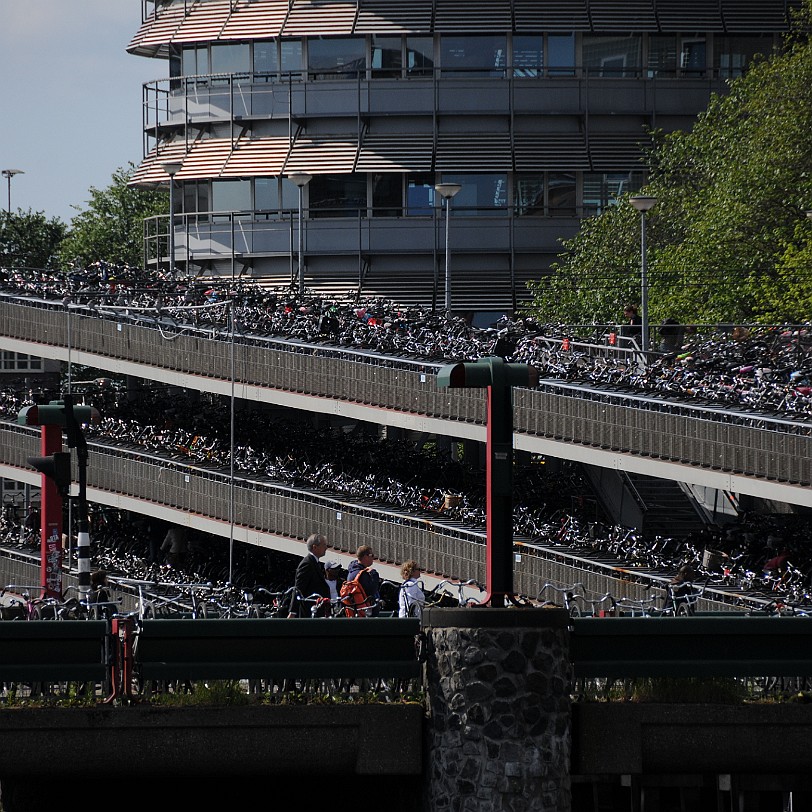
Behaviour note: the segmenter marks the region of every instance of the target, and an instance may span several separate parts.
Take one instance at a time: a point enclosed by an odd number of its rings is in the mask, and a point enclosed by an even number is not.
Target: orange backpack
[[[367,608],[369,608],[368,597],[360,582],[360,575],[369,568],[360,571],[353,580],[344,582],[341,587],[339,594],[347,617],[365,617]]]

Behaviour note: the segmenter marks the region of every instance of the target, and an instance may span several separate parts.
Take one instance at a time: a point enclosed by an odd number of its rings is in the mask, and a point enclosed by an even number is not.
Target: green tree
[[[128,168],[119,168],[113,173],[111,185],[102,190],[91,186],[88,207],[73,218],[70,233],[61,245],[59,254],[62,267],[67,268],[76,260],[84,267],[100,259],[114,263],[124,263],[138,267],[143,264],[143,222],[145,218],[168,213],[168,197],[165,190],[154,190],[128,185],[136,166],[130,164]]]
[[[687,322],[808,321],[812,296],[812,227],[804,213],[812,207],[812,50],[807,34],[812,17],[812,0],[805,0],[801,16],[781,51],[758,58],[745,75],[730,82],[728,94],[715,95],[690,132],[659,133],[647,157],[651,175],[644,191],[659,200],[647,216],[648,297],[651,323],[673,316]],[[615,322],[624,301],[640,302],[640,215],[623,199],[602,215],[585,221],[579,233],[566,244],[550,275],[530,284],[533,299],[527,312],[540,319],[576,322]]]
[[[67,232],[67,226],[57,218],[48,220],[42,212],[18,212],[8,212],[4,211],[0,213],[0,266],[7,268],[54,268],[59,247]]]

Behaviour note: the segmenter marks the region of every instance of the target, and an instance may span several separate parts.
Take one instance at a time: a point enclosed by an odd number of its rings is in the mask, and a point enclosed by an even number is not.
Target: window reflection
[[[253,50],[253,69],[257,79],[276,77],[280,69],[277,41],[258,41],[254,43]]]
[[[574,173],[549,172],[548,177],[548,188],[547,195],[549,216],[572,217],[576,215],[577,208],[576,191],[576,177]]]
[[[211,46],[211,73],[216,74],[226,74],[227,76],[213,81],[213,84],[229,82],[228,76],[232,76],[238,81],[244,81],[248,79],[252,68],[250,57],[250,46],[246,43],[237,43],[233,44],[216,44]]]
[[[583,40],[583,64],[590,75],[605,77],[633,77],[637,75],[641,62],[641,51],[642,39],[640,35],[622,36],[598,36],[584,35]]]
[[[542,75],[543,65],[543,37],[539,35],[530,36],[514,35],[512,40],[513,50],[512,64],[514,77],[536,77]]]
[[[458,183],[461,187],[460,192],[455,196],[450,210],[452,216],[456,213],[466,216],[484,216],[507,215],[507,173],[459,174],[442,173],[442,183]],[[441,205],[442,200],[438,195],[436,205]]]
[[[543,173],[535,175],[517,175],[514,181],[514,208],[517,216],[534,215],[544,215],[544,178]]]
[[[547,38],[548,53],[547,66],[549,75],[575,75],[575,40],[574,33],[567,34],[550,34]]]
[[[420,173],[407,176],[406,200],[407,204],[407,215],[411,216],[432,214],[435,182],[433,173]]]
[[[735,78],[742,75],[758,54],[768,56],[773,48],[773,40],[772,36],[730,37],[716,36],[714,40],[715,65],[721,78]]]
[[[209,181],[187,181],[182,184],[183,194],[183,211],[188,214],[203,213],[208,213],[210,209]],[[206,219],[204,217],[199,217],[198,220]]]
[[[317,79],[335,79],[356,78],[366,72],[366,43],[364,38],[360,37],[352,38],[309,38],[308,43],[307,55],[309,72]]]
[[[300,74],[303,69],[302,40],[287,40],[282,42],[280,50],[281,54],[281,68],[283,75],[283,79],[286,74]]]
[[[315,175],[308,185],[309,201],[309,212],[311,217],[342,217],[366,215],[366,176],[358,175]]]
[[[399,78],[402,73],[403,63],[401,43],[401,37],[386,37],[373,35],[372,41],[371,62],[372,76],[378,78]]]
[[[704,36],[700,35],[693,35],[682,38],[680,54],[680,67],[683,72],[703,76],[706,68],[706,42]]]
[[[216,212],[251,212],[253,208],[251,197],[251,181],[239,179],[230,180],[212,180],[212,209]],[[244,217],[250,217],[246,213]]]
[[[583,205],[585,214],[599,214],[609,207],[615,205],[622,195],[637,191],[643,186],[645,178],[644,172],[631,172],[601,173],[585,173],[583,177]]]
[[[677,38],[673,35],[668,36],[652,35],[649,39],[648,70],[647,74],[649,78],[660,77],[672,77],[676,75],[677,63]]]
[[[276,211],[279,207],[279,186],[277,178],[271,177],[266,178],[258,177],[254,179],[254,209],[257,211]]]
[[[412,76],[430,76],[433,74],[434,62],[434,45],[432,37],[425,37],[411,36],[406,38],[405,48],[406,50],[406,59],[407,75]]]
[[[504,76],[507,50],[506,36],[441,36],[440,47],[442,76],[459,75],[472,77],[487,76]]]

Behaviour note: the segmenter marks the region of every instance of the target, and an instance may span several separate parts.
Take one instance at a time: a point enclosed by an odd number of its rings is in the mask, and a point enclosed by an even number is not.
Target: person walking
[[[323,534],[313,533],[306,540],[307,552],[297,566],[295,577],[295,589],[291,599],[288,618],[310,617],[312,608],[316,599],[311,597],[315,595],[330,600],[330,591],[325,578],[325,572],[321,562],[329,546],[328,540]]]
[[[414,560],[408,560],[401,566],[401,575],[403,579],[399,593],[399,602],[398,617],[422,617],[422,613],[425,602],[425,595],[421,584],[418,579],[422,571]]]
[[[352,581],[357,579],[363,590],[366,598],[363,616],[375,616],[379,614],[380,590],[381,579],[378,572],[373,568],[374,556],[372,548],[368,545],[361,545],[356,552],[356,559],[351,562],[348,568],[347,581]]]

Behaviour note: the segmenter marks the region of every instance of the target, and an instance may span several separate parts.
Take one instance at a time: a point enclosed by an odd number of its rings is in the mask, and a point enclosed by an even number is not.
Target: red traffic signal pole
[[[487,357],[473,363],[460,363],[443,366],[437,373],[438,388],[487,388],[486,546],[486,598],[477,605],[503,608],[508,603],[521,605],[513,590],[513,518],[512,501],[513,479],[513,441],[512,386],[535,386],[538,382],[538,370],[526,364],[505,363],[501,357]]]
[[[55,482],[43,473],[41,477],[41,573],[40,582],[43,597],[62,598],[62,562],[63,504],[62,497]],[[41,455],[46,456],[62,451],[62,428],[58,425],[41,425]]]

